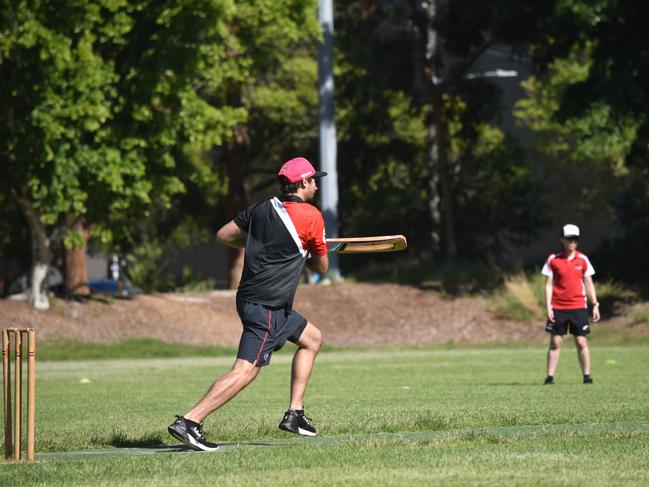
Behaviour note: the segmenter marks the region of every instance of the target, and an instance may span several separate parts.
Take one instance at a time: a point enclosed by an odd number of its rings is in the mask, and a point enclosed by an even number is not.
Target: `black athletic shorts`
[[[237,358],[243,359],[260,366],[264,366],[270,363],[272,352],[281,349],[287,341],[295,342],[299,339],[307,324],[307,320],[294,310],[288,311],[283,308],[275,309],[266,306],[237,299],[237,310],[243,324],[243,330],[240,341]]]
[[[587,336],[590,332],[590,328],[588,320],[588,311],[585,307],[578,309],[569,309],[565,310],[561,309],[554,309],[554,314],[555,322],[553,323],[548,320],[546,324],[546,331],[554,335],[564,336],[568,331],[575,336]]]

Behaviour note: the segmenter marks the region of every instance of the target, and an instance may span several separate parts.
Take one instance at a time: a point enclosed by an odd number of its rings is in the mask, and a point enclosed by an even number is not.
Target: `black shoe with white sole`
[[[305,416],[303,410],[292,410],[288,409],[279,425],[279,429],[280,429],[297,434],[307,436],[316,436],[316,430],[310,423],[311,419]]]
[[[177,419],[168,427],[168,432],[175,438],[194,450],[211,452],[215,451],[219,448],[218,444],[209,442],[205,437],[202,428],[202,423],[200,424],[190,420],[188,420],[182,416],[176,416]]]

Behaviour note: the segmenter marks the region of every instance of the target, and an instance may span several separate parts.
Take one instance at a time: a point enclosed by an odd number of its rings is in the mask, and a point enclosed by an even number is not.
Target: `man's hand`
[[[600,314],[599,303],[594,303],[592,313],[593,318],[593,322],[598,322],[600,319]]]
[[[548,306],[547,311],[547,316],[550,322],[555,323],[554,313],[552,308]]]

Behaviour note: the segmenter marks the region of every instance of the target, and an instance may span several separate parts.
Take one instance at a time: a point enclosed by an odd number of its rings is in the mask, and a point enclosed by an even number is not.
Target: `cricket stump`
[[[35,382],[36,350],[36,338],[34,329],[7,328],[2,330],[4,409],[4,453],[6,459],[22,460],[22,412],[23,398],[22,391],[23,379],[22,375],[23,349],[23,338],[26,338],[28,354],[27,373],[27,460],[32,461],[35,456],[35,401],[36,397]],[[13,347],[14,376],[13,397],[12,392],[11,355]],[[13,406],[13,424],[12,421],[12,404]]]

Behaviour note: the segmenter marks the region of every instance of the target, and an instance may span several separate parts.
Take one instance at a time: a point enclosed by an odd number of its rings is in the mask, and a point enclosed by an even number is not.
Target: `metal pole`
[[[320,190],[322,209],[327,237],[333,238],[338,236],[338,192],[337,169],[337,148],[335,118],[333,64],[333,37],[334,33],[333,14],[333,0],[320,0],[319,11],[319,21],[323,31],[323,40],[319,48],[318,56],[319,76],[318,84],[319,94],[319,118],[320,164],[321,169],[329,174],[320,181]],[[341,279],[338,256],[330,253],[329,258],[330,267],[328,275],[333,282]]]

